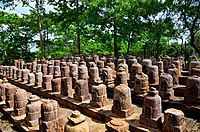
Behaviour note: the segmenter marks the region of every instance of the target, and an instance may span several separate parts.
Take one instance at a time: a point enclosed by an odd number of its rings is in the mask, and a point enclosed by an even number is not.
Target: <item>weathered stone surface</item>
[[[61,76],[60,66],[54,66],[54,78],[62,77]]]
[[[35,95],[31,95],[28,100],[28,103],[26,107],[26,120],[25,118],[26,124],[30,127],[34,127],[39,125],[39,119],[41,116],[41,103],[43,102],[41,102],[39,97]]]
[[[69,66],[65,63],[67,62],[61,62],[61,75],[62,79],[64,77],[69,77],[70,71]]]
[[[61,78],[56,78],[51,80],[52,88],[52,92],[61,92]]]
[[[163,73],[160,77],[159,82],[159,94],[163,100],[173,100],[174,96],[173,83],[173,79],[171,75],[166,73],[164,75]]]
[[[22,69],[17,69],[16,72],[17,80],[22,81]]]
[[[41,105],[41,114],[40,127],[40,131],[45,132],[59,132],[60,128],[59,128],[58,107],[59,107],[57,101],[53,100],[43,99],[42,101],[43,103]]]
[[[179,85],[179,81],[180,71],[179,72],[178,68],[176,68],[174,64],[171,64],[169,67],[168,72],[173,78],[173,85]]]
[[[5,89],[6,99],[6,104],[8,108],[13,108],[14,106],[14,93],[16,89],[16,87],[12,85],[9,86],[8,85]]]
[[[149,84],[148,80],[148,76],[142,72],[138,73],[137,73],[135,77],[134,90],[134,94],[138,95],[142,95],[146,94],[149,90],[149,88],[148,84]]]
[[[98,62],[97,60],[97,65],[99,72],[99,76],[103,75],[102,74],[103,69],[105,66],[104,61],[100,60]]]
[[[64,95],[69,96],[67,97],[72,97],[73,96],[72,85],[72,78],[70,77],[65,77],[61,79],[61,94]]]
[[[17,69],[19,68],[15,68],[14,67],[13,72],[12,78],[15,80],[17,79]]]
[[[35,74],[33,73],[29,73],[28,76],[28,84],[31,85],[35,85]]]
[[[89,94],[88,82],[89,81],[85,80],[81,79],[83,80],[77,80],[75,83],[74,89],[75,91],[74,96],[73,96],[75,100],[79,101],[80,102],[87,100],[90,100],[91,98],[91,94]]]
[[[171,57],[167,56],[163,57],[163,68],[165,73],[169,72],[168,71],[168,69],[171,64]]]
[[[163,72],[164,74],[164,69],[163,62],[160,57],[159,57],[156,62],[157,67],[158,65],[159,74],[160,76]]]
[[[126,72],[127,81],[128,79],[129,81],[130,77],[128,66],[125,62],[125,59],[119,59],[119,63],[121,63],[117,66],[117,70],[118,72],[120,68],[123,67],[125,72]]]
[[[45,90],[46,89],[51,90],[52,88],[51,81],[53,77],[52,75],[44,75],[42,81],[43,79],[42,86]]]
[[[42,72],[42,64],[37,64],[36,71],[37,73]]]
[[[192,69],[198,66],[200,66],[200,62],[198,61],[191,61],[189,64],[189,75],[192,75]]]
[[[121,84],[116,87],[115,87],[114,91],[113,104],[112,109],[112,113],[113,113],[123,118],[125,118],[133,114],[134,113],[134,109],[131,102],[132,102],[131,99],[131,92],[130,88],[126,85],[125,84]]]
[[[43,76],[42,72],[37,72],[39,73],[35,73],[35,86],[42,87]]]
[[[106,123],[106,128],[108,132],[129,132],[129,129],[128,131],[129,127],[129,124],[127,122],[123,121],[120,119],[112,119],[110,122]]]
[[[49,61],[48,68],[48,75],[54,75],[54,65],[50,62]]]
[[[41,68],[43,75],[47,75],[48,71],[47,66],[47,64],[42,64],[42,70]]]
[[[15,93],[14,94],[14,111],[17,116],[20,116],[26,114],[26,110],[27,98],[27,92],[25,90],[21,89],[16,89]]]
[[[184,132],[186,129],[186,124],[184,114],[182,111],[172,108],[170,109],[168,109],[164,111],[164,115],[163,130],[165,132]]]
[[[7,79],[5,78],[3,78],[2,83],[1,85],[0,83],[0,101],[5,101],[6,99],[5,89],[11,85],[9,84]]]
[[[69,121],[65,124],[64,132],[89,132],[89,127],[87,121],[86,123],[86,119],[85,116],[80,113],[80,112],[76,110],[74,111],[73,111],[71,116],[69,117],[68,118]]]
[[[124,84],[128,86],[127,80],[128,80],[127,74],[123,66],[121,65],[119,65],[117,70],[116,75],[115,86],[117,86],[121,84]]]
[[[158,66],[154,65],[152,65],[148,67],[148,74],[149,84],[158,84],[159,82],[159,77]]]
[[[144,101],[143,105],[142,114],[140,116],[140,123],[144,124],[145,125],[150,127],[157,128],[161,127],[162,123],[162,116],[161,111],[162,113],[161,99],[159,95],[158,96],[158,91],[154,88],[150,88],[150,90],[146,96],[144,97]]]
[[[79,66],[78,69],[78,79],[82,79],[87,80],[89,78],[88,74],[88,70],[86,66],[86,63],[83,61],[81,61]]]
[[[78,79],[78,66],[75,64],[70,64],[70,77],[72,77],[72,83],[73,85]],[[74,89],[74,87],[72,84],[73,87]]]
[[[28,74],[31,72],[27,69],[22,69],[22,81],[23,83],[27,83],[28,81]]]
[[[36,73],[37,67],[37,61],[33,61],[32,64],[32,70],[31,68],[32,71],[30,72]]]
[[[197,105],[200,104],[200,77],[196,76],[191,76],[193,77],[188,77],[186,87],[186,91],[185,95],[184,100],[187,104],[193,105]]]
[[[148,74],[148,67],[152,65],[152,61],[149,59],[143,59],[141,63],[142,65],[142,70],[144,74]]]
[[[100,84],[98,85],[94,85],[92,88],[92,94],[91,92],[92,96],[92,100],[90,102],[91,105],[95,107],[103,107],[107,105],[108,105],[108,101],[107,97],[106,86],[104,84]]]
[[[106,87],[110,88],[114,88],[116,86],[114,84],[113,71],[109,66],[106,66],[106,68],[103,68],[102,77],[103,82],[106,86]]]

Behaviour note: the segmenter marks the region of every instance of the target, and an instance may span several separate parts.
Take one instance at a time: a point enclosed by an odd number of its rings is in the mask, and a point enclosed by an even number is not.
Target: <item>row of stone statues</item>
[[[5,97],[2,96],[3,94],[1,93],[1,101],[6,101],[7,108],[14,108],[14,111],[17,116],[22,116],[26,114],[25,123],[30,128],[39,126],[39,130],[43,132],[45,131],[58,132],[63,131],[63,124],[61,123],[62,119],[60,119],[59,114],[58,108],[59,108],[57,101],[53,100],[45,99],[41,99],[35,95],[31,95],[28,99],[26,90],[18,88],[8,82],[6,78],[4,78],[0,87],[1,91],[5,89]],[[161,99],[159,95],[158,96],[158,91],[154,88],[150,88],[150,90],[144,98],[144,102],[142,112],[140,116],[140,123],[150,127],[156,128],[160,128],[162,125],[162,119],[163,117],[161,103]],[[130,90],[125,84],[120,84],[115,88],[113,101],[112,112],[117,115],[121,117],[128,117],[134,113],[134,109],[131,102],[131,97]],[[176,131],[181,131],[185,129],[186,125],[184,119],[184,115],[181,111],[173,109],[169,109],[164,112],[165,115],[163,125],[163,130],[167,132]],[[89,128],[84,116],[78,111],[74,111],[69,118],[69,122],[66,122],[64,132],[75,132],[79,130],[82,132],[89,131]],[[115,121],[111,120],[106,126],[108,130],[117,130],[121,128],[120,125],[116,127]],[[129,126],[126,122],[122,121],[119,118],[119,123],[120,121],[128,127],[123,128],[123,132],[124,131],[128,130]]]
[[[112,58],[104,58],[98,59],[98,55],[93,58],[89,57],[84,60],[77,57],[73,60],[68,60],[67,62],[64,60],[53,60],[47,61],[43,60],[39,63],[36,59],[33,63],[26,63],[22,60],[15,60],[15,66],[0,66],[0,73],[9,76],[13,79],[32,85],[56,92],[59,92],[64,95],[71,97],[73,96],[72,89],[75,89],[74,97],[80,101],[91,98],[90,93],[94,97],[98,97],[99,93],[102,93],[102,97],[106,95],[105,89],[114,88],[120,84],[125,84],[131,89],[131,93],[136,96],[144,96],[149,91],[149,87],[156,87],[159,92],[159,94],[163,100],[173,100],[174,96],[174,92],[173,87],[179,85],[179,77],[181,77],[181,73],[184,68],[184,62],[182,58],[176,59],[173,62],[170,57],[167,56],[163,58],[163,62],[159,59],[153,62],[151,59],[145,59],[141,61],[141,64],[137,62],[137,60],[130,56],[127,60],[127,64],[125,63],[126,59],[119,59],[118,61],[119,63],[116,68]],[[196,57],[192,56],[189,62],[189,75],[199,75],[199,71],[200,62],[196,60]],[[197,85],[196,88],[189,86],[186,87],[188,92],[195,91],[194,95],[198,94],[198,89],[199,85]],[[187,81],[196,80],[197,83],[199,78],[194,76]],[[81,94],[82,98],[78,97],[76,93]],[[182,83],[186,84],[187,78]],[[86,87],[79,90],[78,86],[79,87]],[[187,83],[188,85],[194,83]]]

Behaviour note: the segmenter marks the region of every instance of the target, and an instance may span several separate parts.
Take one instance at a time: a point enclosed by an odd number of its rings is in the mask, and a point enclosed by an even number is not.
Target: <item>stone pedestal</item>
[[[128,86],[127,79],[128,81],[127,72],[126,74],[125,70],[123,66],[119,67],[118,68],[118,69],[116,73],[115,87],[116,86],[117,86],[121,84],[124,84]]]
[[[54,67],[52,63],[49,63],[48,66],[48,75],[54,75]]]
[[[64,95],[69,96],[67,97],[72,97],[73,94],[72,91],[73,93],[72,88],[72,78],[70,77],[65,77],[61,79],[61,94]]]
[[[71,116],[69,117],[68,118],[69,121],[65,124],[64,132],[89,132],[89,127],[87,121],[86,123],[86,119],[85,116],[80,113],[80,112],[76,110],[74,111],[73,111]]]
[[[27,69],[23,69],[22,72],[22,81],[23,83],[27,83],[28,81],[28,74],[31,72]]]
[[[125,118],[133,114],[134,113],[134,109],[131,102],[132,102],[131,99],[131,92],[130,88],[126,85],[125,84],[121,84],[116,87],[115,87],[114,91],[113,104],[112,109],[112,113],[117,115],[123,118]]]
[[[12,77],[15,81],[17,78],[17,74],[16,73],[18,68],[14,68],[13,71],[13,75]]]
[[[47,66],[47,64],[42,64],[42,70],[41,68],[43,75],[47,75],[48,71]]]
[[[66,62],[61,62],[61,77],[69,77],[69,75],[70,71],[69,66],[67,66]]]
[[[74,99],[80,102],[87,100],[90,100],[91,98],[91,94],[89,94],[88,82],[89,81],[85,80],[81,79],[83,80],[77,80],[75,83],[74,89],[75,91],[74,95]]]
[[[61,78],[56,78],[51,80],[52,88],[52,92],[61,92]]]
[[[107,97],[106,86],[104,84],[101,84],[97,85],[95,87],[95,84],[92,88],[92,100],[90,102],[91,106],[98,107],[98,108],[103,107],[107,105],[108,105],[108,101]]]
[[[37,64],[36,71],[37,73],[42,72],[42,64]]]
[[[163,63],[160,57],[159,57],[156,62],[157,67],[158,65],[159,74],[160,76],[163,72],[164,74]]]
[[[148,74],[148,67],[152,65],[152,61],[149,59],[144,59],[144,61],[143,59],[141,63],[142,65],[142,71],[144,74]]]
[[[39,125],[39,119],[41,116],[41,102],[39,97],[35,95],[31,95],[29,99],[28,98],[28,103],[26,107],[26,120],[25,118],[26,124],[30,127],[34,127]]]
[[[188,77],[186,87],[186,91],[184,99],[185,103],[189,104],[190,105],[199,105],[200,103],[200,77],[196,76],[191,76],[193,77]]]
[[[41,112],[40,127],[40,131],[43,132],[61,132],[58,130],[60,130],[59,126],[59,122],[58,107],[59,107],[57,101],[53,100],[51,100],[43,99],[42,102],[43,102],[41,106]]]
[[[159,95],[158,96],[158,91],[154,88],[150,88],[150,90],[146,96],[144,97],[144,101],[143,105],[142,114],[140,116],[140,123],[144,124],[145,125],[150,127],[157,128],[161,127],[162,123],[162,113],[161,115],[162,110],[161,103],[161,99]]]
[[[17,69],[16,72],[17,80],[22,81],[22,69]]]
[[[164,75],[163,73],[160,77],[159,82],[159,94],[163,100],[173,100],[174,96],[173,83],[173,79],[171,75],[166,73]]]
[[[10,86],[5,88],[6,100],[6,104],[8,108],[13,108],[14,106],[14,93],[16,89],[16,87],[12,85],[13,86]]]
[[[134,88],[135,82],[135,78],[136,74],[143,72],[142,71],[142,65],[138,63],[134,63],[136,64],[132,64],[130,70],[130,75],[129,86],[132,90]]]
[[[163,57],[163,68],[165,73],[169,72],[168,71],[168,69],[171,64],[171,57],[167,56]]]
[[[51,90],[52,88],[51,81],[53,77],[51,76],[53,75],[44,75],[42,81],[43,79],[42,86],[45,90],[46,89]]]
[[[72,77],[72,84],[74,84],[75,84],[75,83],[78,79],[78,66],[75,64],[70,64],[70,77]],[[73,87],[74,89],[74,86],[72,85]]]
[[[134,93],[136,95],[140,95],[138,96],[142,95],[142,96],[146,94],[149,90],[149,88],[148,83],[149,85],[148,80],[148,76],[142,72],[141,72],[137,74],[136,74],[135,78]]]
[[[128,131],[129,127],[129,124],[126,122],[119,119],[112,119],[110,122],[106,123],[106,128],[108,132],[129,132],[129,129]]]
[[[36,73],[37,67],[37,61],[33,61],[32,64],[32,71],[30,72]]]
[[[35,85],[35,74],[33,73],[29,73],[28,76],[28,84],[31,85]]]
[[[43,76],[42,72],[39,72],[35,74],[35,86],[40,87],[42,87],[43,77]]]
[[[56,78],[61,77],[60,66],[54,66],[54,78]]]
[[[80,66],[78,68],[78,79],[81,79],[88,80],[89,76],[88,75],[88,70],[84,61],[82,61],[81,63],[80,61]]]
[[[25,90],[21,89],[16,89],[14,96],[14,111],[17,116],[21,116],[25,114],[26,114],[26,110],[27,98],[27,92]]]
[[[159,82],[159,77],[158,66],[154,65],[148,67],[148,72],[149,84],[157,85]]]
[[[172,108],[170,109],[168,109],[164,111],[164,115],[163,130],[165,132],[184,132],[186,129],[186,124],[184,114],[182,111]]]
[[[114,84],[113,71],[109,66],[106,66],[106,68],[103,68],[102,78],[103,82],[106,86],[108,88],[113,88],[116,86]]]

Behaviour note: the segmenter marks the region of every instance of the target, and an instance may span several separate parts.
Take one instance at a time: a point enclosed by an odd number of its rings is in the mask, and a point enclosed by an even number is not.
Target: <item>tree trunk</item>
[[[80,27],[79,22],[79,17],[78,19],[79,15],[79,6],[78,8],[79,4],[78,6],[78,0],[76,0],[76,4],[77,14],[77,39],[78,51],[78,55],[82,54],[81,53],[81,49],[80,40],[80,28],[79,25]]]
[[[40,39],[40,47],[42,58],[44,56],[43,54],[43,50],[42,46],[43,48],[42,43],[42,30],[41,21],[39,7],[39,0],[36,0],[36,4],[38,16],[38,23],[39,27]]]
[[[130,31],[128,41],[127,54],[128,55],[130,51],[131,39],[131,33]]]
[[[114,55],[118,60],[119,57],[118,52],[117,39],[117,28],[115,24],[114,25]]]

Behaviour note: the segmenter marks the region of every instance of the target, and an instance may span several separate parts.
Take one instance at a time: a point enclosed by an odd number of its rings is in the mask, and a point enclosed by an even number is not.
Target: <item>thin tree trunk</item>
[[[78,51],[78,55],[82,54],[81,53],[81,49],[80,38],[80,32],[79,21],[79,17],[78,19],[79,15],[79,9],[78,5],[79,7],[78,0],[76,0],[76,4],[77,14],[77,39]]]
[[[40,39],[40,47],[42,58],[44,56],[43,54],[43,50],[42,46],[43,48],[42,41],[42,30],[41,21],[39,7],[39,0],[36,0],[36,4],[38,16],[38,23],[39,27]]]
[[[115,24],[114,25],[114,55],[118,60],[119,57],[118,52],[117,39],[117,28]]]
[[[128,55],[130,51],[131,39],[131,33],[130,31],[128,41],[127,54]]]

